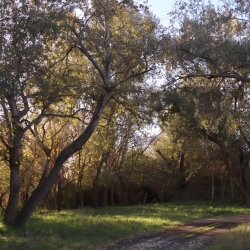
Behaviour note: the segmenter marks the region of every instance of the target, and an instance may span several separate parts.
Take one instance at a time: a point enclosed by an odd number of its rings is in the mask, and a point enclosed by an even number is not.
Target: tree
[[[38,119],[40,119],[51,104],[57,102],[60,98],[60,87],[64,88],[61,83],[58,89],[58,95],[54,97],[55,85],[50,86],[52,75],[50,69],[47,64],[51,53],[51,43],[57,39],[57,31],[56,18],[52,15],[56,10],[50,2],[43,3],[30,1],[25,2],[7,1],[2,1],[0,6],[1,12],[1,18],[0,63],[1,67],[0,71],[1,105],[1,128],[0,140],[6,151],[5,157],[8,162],[10,170],[10,189],[8,203],[4,217],[4,222],[10,224],[14,221],[18,208],[20,181],[20,170],[22,151],[22,143],[24,135],[35,122]]]
[[[167,47],[173,55],[171,59],[166,58],[166,69],[174,71],[176,75],[168,78],[170,84],[175,82],[175,89],[165,91],[165,103],[168,108],[167,116],[171,112],[176,114],[189,130],[189,132],[202,135],[204,140],[208,140],[219,148],[226,166],[237,186],[245,204],[250,205],[249,194],[249,167],[248,126],[249,102],[248,104],[249,82],[249,61],[248,55],[249,41],[248,37],[249,33],[249,13],[246,8],[246,4],[240,1],[233,1],[237,8],[231,9],[229,4],[222,6],[217,10],[211,5],[206,5],[201,1],[190,2],[186,5],[181,0],[176,6],[176,10],[171,13],[174,20],[179,20],[179,26],[172,26],[171,31],[173,35],[167,37],[169,42]],[[172,98],[167,100],[166,97],[172,96]],[[243,180],[238,176],[243,176]]]
[[[91,4],[87,1],[67,2],[67,9],[62,2],[50,1],[42,2],[37,6],[31,2],[26,5],[23,2],[18,10],[14,2],[8,5],[6,1],[2,7],[6,14],[10,13],[19,17],[12,20],[21,20],[25,23],[15,22],[7,18],[4,22],[7,34],[9,26],[13,31],[13,37],[18,36],[20,52],[15,43],[6,43],[10,46],[1,46],[6,49],[2,54],[5,58],[1,60],[7,66],[10,58],[14,58],[14,62],[1,73],[4,90],[2,109],[5,115],[4,125],[10,132],[11,144],[19,146],[14,150],[2,135],[1,142],[10,150],[9,157],[11,172],[11,187],[9,203],[6,210],[4,222],[8,224],[13,224],[18,227],[26,227],[30,217],[38,204],[51,188],[58,178],[65,162],[87,142],[96,127],[104,109],[112,96],[122,98],[125,93],[129,93],[129,89],[136,88],[143,83],[143,76],[154,68],[157,60],[158,42],[157,25],[146,8],[140,8],[132,2],[120,2],[112,0],[94,1]],[[48,175],[33,192],[17,216],[17,212],[19,185],[19,173],[22,137],[25,131],[29,129],[37,120],[44,116],[67,115],[50,104],[65,100],[67,94],[77,89],[70,85],[71,81],[75,82],[82,92],[76,97],[84,105],[85,100],[92,105],[86,105],[89,110],[84,121],[88,123],[79,134],[77,138],[67,145],[57,156],[53,167]],[[48,42],[45,35],[40,35],[45,31],[50,32],[47,27],[52,24],[52,34],[58,28],[56,38],[65,39],[63,43],[56,39],[56,46],[51,45],[47,53],[44,49]],[[73,51],[84,67],[80,68],[67,67],[76,57],[71,57]],[[28,46],[38,47],[42,52],[38,54],[35,48],[33,58],[27,56]],[[82,10],[82,15],[78,18],[69,8],[73,5]],[[30,27],[43,27],[43,32],[36,32],[34,37],[29,31]],[[61,52],[54,63],[52,62],[54,54],[49,52],[52,50]],[[31,10],[37,15],[33,24],[29,14]],[[44,26],[38,21],[41,16],[48,17],[51,22],[44,18]],[[44,72],[48,73],[47,84],[41,77]],[[40,114],[32,109],[32,105],[42,110]],[[76,72],[81,71],[82,79],[77,78]],[[17,87],[8,89],[14,81]],[[39,117],[27,122],[27,117],[35,117]],[[64,25],[53,27],[54,22]],[[40,36],[42,41],[37,46],[37,40]],[[49,59],[39,57],[39,55],[49,56]],[[25,71],[19,66],[25,64]],[[47,67],[53,71],[47,71],[43,68]],[[27,99],[34,96],[38,99]],[[34,83],[42,83],[36,87]],[[14,51],[11,57],[9,51]],[[21,73],[15,69],[22,69]],[[29,65],[36,64],[33,68]],[[37,14],[37,8],[41,11]],[[3,36],[7,41],[7,35]],[[29,82],[25,76],[29,76]],[[13,73],[9,72],[11,67]],[[65,44],[70,44],[66,48]],[[29,70],[34,70],[33,74]],[[12,81],[7,77],[12,77]],[[7,83],[12,83],[5,87]],[[16,94],[20,88],[18,96]],[[23,63],[24,58],[27,62]]]

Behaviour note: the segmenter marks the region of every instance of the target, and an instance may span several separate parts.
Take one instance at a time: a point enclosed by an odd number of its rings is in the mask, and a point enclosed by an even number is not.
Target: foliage
[[[162,89],[163,93],[159,113],[163,123],[167,123],[166,130],[178,142],[182,141],[182,145],[191,144],[193,139],[200,143],[199,149],[207,153],[209,160],[219,157],[224,163],[232,178],[238,187],[245,204],[250,205],[249,194],[249,132],[248,128],[249,106],[249,60],[248,56],[249,40],[249,21],[245,6],[241,1],[232,1],[237,7],[236,9],[230,8],[228,3],[217,8],[203,1],[178,1],[170,15],[173,21],[168,30],[166,41],[165,64],[166,70],[166,82]],[[240,176],[245,176],[243,181]]]

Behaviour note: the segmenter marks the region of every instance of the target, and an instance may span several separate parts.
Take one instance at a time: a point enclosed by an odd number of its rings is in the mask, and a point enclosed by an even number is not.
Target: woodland
[[[250,98],[247,94],[250,90],[250,2],[242,0],[223,0],[218,7],[204,0],[177,1],[168,16],[168,26],[163,26],[145,2],[128,0],[1,0],[0,5],[0,195],[0,207],[4,224],[16,227],[27,227],[29,220],[36,209],[60,210],[105,207],[166,202],[173,200],[202,199],[222,201],[239,200],[246,206],[250,206],[250,182],[249,175],[250,153]]]

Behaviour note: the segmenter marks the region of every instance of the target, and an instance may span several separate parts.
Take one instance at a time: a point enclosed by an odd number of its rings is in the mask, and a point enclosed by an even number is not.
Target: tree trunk
[[[98,206],[98,189],[99,179],[101,171],[101,169],[104,163],[107,162],[108,158],[110,154],[110,153],[108,150],[106,153],[106,151],[102,153],[102,155],[101,160],[97,169],[97,172],[95,177],[93,181],[93,188],[94,192],[93,197],[93,202],[92,207],[97,208]]]
[[[20,163],[11,160],[10,165],[10,190],[7,208],[6,208],[3,221],[5,224],[10,225],[13,223],[17,214],[18,208],[19,195],[20,183],[20,178],[19,173]]]
[[[82,173],[79,174],[81,175],[80,178],[78,180],[76,193],[75,202],[75,207],[77,207],[78,207],[78,205],[81,210],[84,206],[84,189],[82,183]],[[79,200],[79,205],[78,203]]]
[[[24,132],[23,128],[20,125],[20,118],[27,114],[28,110],[24,102],[24,108],[21,112],[17,110],[16,102],[15,98],[11,95],[6,97],[10,109],[11,117],[11,123],[9,120],[7,109],[5,105],[6,104],[2,104],[4,115],[6,120],[9,121],[8,127],[9,131],[9,138],[11,138],[11,144],[6,146],[8,150],[9,154],[10,179],[10,190],[8,202],[6,210],[4,215],[3,222],[9,225],[13,223],[17,214],[18,208],[19,197],[20,183],[20,178],[19,174],[20,168],[20,159],[22,144],[22,140]]]
[[[211,173],[211,180],[212,184],[211,193],[211,201],[214,201],[214,193],[215,189],[214,178],[215,176],[214,171],[212,167],[210,167]]]
[[[242,198],[243,202],[246,206],[250,206],[250,197],[246,190],[245,189],[243,184],[238,178],[233,169],[229,154],[226,150],[226,148],[223,144],[218,138],[215,134],[207,134],[207,139],[215,143],[220,147],[222,155],[224,159],[226,166],[227,170],[231,171],[230,172],[230,175],[235,183],[236,183],[238,189]]]
[[[46,159],[43,170],[42,175],[39,181],[39,186],[40,184],[40,183],[44,182],[43,181],[46,177],[49,170],[50,162],[50,158],[46,158]]]
[[[222,177],[221,186],[222,184],[221,191],[221,202],[224,202],[225,188],[225,184],[226,184],[223,178]]]
[[[7,192],[6,190],[5,192],[0,195],[0,208],[2,208],[2,211],[5,211],[5,209],[3,205],[3,199]]]
[[[22,206],[24,206],[27,200],[28,200],[30,187],[32,186],[32,180],[30,180],[28,185],[27,185],[25,189],[21,194],[21,202]]]
[[[250,199],[249,195],[246,191],[242,182],[238,180],[238,179],[232,168],[231,163],[229,159],[228,160],[227,158],[226,163],[228,170],[229,168],[230,174],[232,178],[236,184],[240,193],[241,196],[243,200],[244,205],[249,206],[250,206]]]
[[[57,203],[57,181],[52,188],[53,190],[53,201],[54,207],[53,205],[53,210],[57,211],[58,210]]]
[[[180,173],[183,173],[184,171],[184,165],[185,153],[183,152],[180,153],[179,165],[179,169]]]
[[[108,205],[108,187],[105,186],[104,189],[105,187],[104,192],[104,202],[103,200],[104,207],[107,207]]]
[[[57,211],[61,211],[62,207],[62,180],[61,176],[59,176],[57,188],[56,199],[57,207]]]
[[[128,205],[127,196],[128,191],[127,190],[127,186],[123,179],[120,172],[119,174],[118,172],[117,176],[119,180],[121,193],[121,201],[122,205],[128,206],[126,205]]]
[[[166,167],[169,168],[171,167],[172,163],[172,162],[167,159],[161,152],[159,149],[155,151],[159,154],[166,164]],[[183,156],[184,158],[184,155]]]
[[[50,173],[38,187],[34,190],[29,199],[17,216],[14,222],[14,227],[27,227],[27,225],[31,216],[35,210],[37,206],[46,195],[53,185],[57,180],[60,174],[60,170],[67,159],[72,156],[75,152],[80,151],[82,147],[88,140],[94,131],[97,125],[101,115],[103,111],[109,100],[109,96],[107,95],[101,95],[98,102],[95,110],[89,124],[83,133],[67,147],[63,149],[56,159],[53,167]]]
[[[242,177],[244,185],[244,187],[246,191],[248,194],[249,196],[250,194],[250,186],[249,171],[249,160],[250,160],[248,155],[244,157],[243,167],[242,172]]]
[[[111,206],[115,206],[114,199],[114,189],[112,186],[111,191]]]
[[[230,180],[231,194],[231,198],[233,201],[234,197],[234,185],[232,177],[230,175]]]
[[[66,183],[66,193],[65,197],[66,195],[65,202],[65,206],[68,211],[69,207],[69,182],[67,178]]]
[[[210,156],[207,144],[206,145],[206,152],[208,164],[208,167],[211,171],[211,182],[212,186],[211,191],[211,201],[214,201],[214,193],[215,189],[214,178],[214,170],[210,163]]]
[[[85,162],[81,163],[81,155],[82,151],[79,151],[78,160],[78,168],[79,172],[77,180],[76,190],[75,203],[75,207],[79,207],[78,206],[80,203],[80,209],[83,209],[84,207],[84,189],[83,176],[83,172],[86,165]],[[79,204],[78,203],[79,200]]]

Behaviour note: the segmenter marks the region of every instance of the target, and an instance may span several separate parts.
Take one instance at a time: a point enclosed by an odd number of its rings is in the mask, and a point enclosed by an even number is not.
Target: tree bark
[[[244,161],[242,165],[242,174],[243,184],[245,189],[249,196],[250,194],[250,186],[249,171],[250,156],[248,154],[244,157]]]
[[[104,195],[103,200],[104,198],[103,202],[105,208],[106,207],[108,206],[108,191],[109,191],[107,186],[105,186],[104,189]]]
[[[13,142],[13,146],[9,148],[9,152],[10,180],[10,191],[9,196],[8,203],[4,216],[3,222],[8,225],[12,224],[14,221],[18,211],[19,194],[20,186],[20,174],[19,176],[20,168],[20,159],[21,143],[22,135],[19,135],[23,132],[19,131],[17,131],[19,129],[16,129],[16,135],[14,137]]]
[[[57,186],[56,199],[57,207],[57,211],[61,211],[62,207],[62,195],[63,197],[62,190],[62,180],[61,176],[59,176]]]
[[[231,162],[228,158],[228,156],[226,156],[226,165],[230,172],[230,174],[233,180],[236,184],[242,198],[243,202],[246,206],[250,206],[250,199],[249,195],[245,189],[243,183],[240,181],[238,179],[236,175],[233,170],[231,163]]]
[[[161,152],[159,149],[155,151],[159,154],[166,164],[167,167],[170,168],[172,164]]]
[[[180,152],[179,167],[180,174],[181,173],[185,172],[184,171],[184,165],[185,153],[184,152]]]
[[[115,188],[111,187],[111,206],[115,206],[114,197],[114,189]]]
[[[5,211],[3,222],[8,225],[11,225],[15,219],[15,218],[17,214],[19,197],[20,182],[19,171],[19,162],[17,165],[14,161],[14,163],[11,163],[10,176],[10,192],[8,202],[8,204]]]
[[[119,181],[120,186],[119,190],[120,196],[120,200],[121,204],[127,206],[128,202],[127,196],[128,194],[128,190],[127,186],[122,177],[120,172],[118,172],[117,177]]]
[[[101,169],[104,163],[107,162],[110,152],[111,151],[103,152],[102,155],[101,160],[97,169],[96,175],[93,181],[93,188],[94,192],[93,197],[93,202],[92,207],[97,208],[98,206],[98,189],[99,179],[101,171]]]
[[[101,115],[104,109],[108,102],[109,98],[109,94],[102,94],[99,99],[91,120],[89,124],[83,133],[74,141],[70,145],[63,149],[56,159],[53,167],[50,173],[38,187],[34,190],[29,199],[25,205],[19,213],[15,219],[14,224],[15,227],[21,227],[26,228],[31,216],[35,210],[37,206],[45,196],[52,187],[57,180],[60,174],[61,169],[66,160],[70,157],[76,152],[82,148],[88,140],[94,131],[97,125]]]
[[[3,109],[5,118],[6,119],[9,132],[10,145],[6,145],[9,152],[10,181],[10,190],[8,202],[6,210],[4,215],[3,222],[9,225],[13,224],[18,211],[19,194],[20,184],[20,178],[19,174],[20,168],[20,159],[22,144],[22,140],[25,130],[21,127],[20,123],[20,119],[27,114],[28,110],[28,104],[26,99],[24,97],[24,108],[22,111],[18,111],[15,98],[11,95],[6,96],[6,97],[10,110],[11,116],[11,120],[9,119],[7,109],[5,105],[6,104],[2,104]]]
[[[208,167],[211,171],[211,180],[212,184],[211,193],[211,201],[214,201],[214,193],[215,189],[214,178],[215,173],[214,175],[214,170],[210,163],[210,156],[207,144],[206,145],[206,152],[208,163]]]

